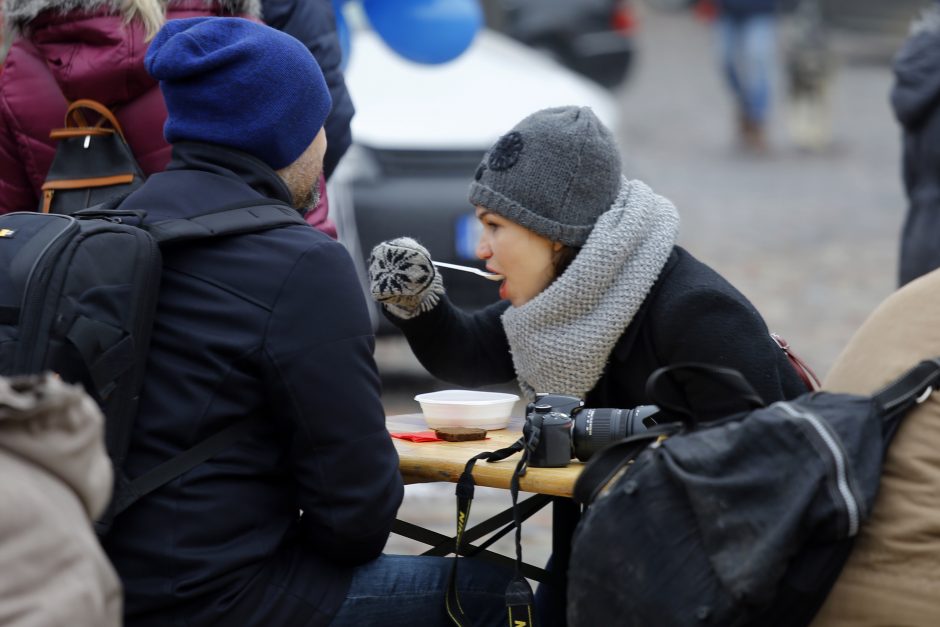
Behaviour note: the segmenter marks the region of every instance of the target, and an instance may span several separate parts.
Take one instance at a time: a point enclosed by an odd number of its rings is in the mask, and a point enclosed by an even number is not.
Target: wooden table
[[[393,441],[400,457],[400,470],[406,483],[437,482],[457,482],[467,461],[478,453],[495,450],[509,446],[521,437],[523,418],[512,418],[508,428],[488,432],[486,440],[459,442],[434,442],[416,443],[395,438]],[[527,492],[571,498],[574,484],[583,467],[581,462],[574,460],[566,468],[529,468],[524,476],[520,478],[520,490]],[[490,463],[481,461],[476,464],[473,475],[477,485],[508,489],[512,473],[518,460],[518,454],[501,461]],[[429,430],[421,413],[387,417],[387,424],[389,432],[412,432]]]
[[[507,429],[489,431],[486,440],[459,442],[430,442],[418,443],[394,438],[393,442],[399,454],[401,473],[406,484],[428,482],[457,482],[468,460],[479,452],[492,451],[509,446],[521,437],[523,418],[512,418]],[[523,520],[549,503],[553,506],[552,529],[552,571],[560,574],[567,571],[573,533],[581,514],[580,507],[571,499],[574,483],[584,466],[574,459],[566,468],[529,468],[520,480],[520,490],[535,494],[519,504],[521,516]],[[512,529],[512,509],[510,508],[466,530],[461,554],[477,555],[513,568],[515,560],[484,550],[489,543]],[[491,463],[481,460],[474,467],[473,476],[476,484],[509,490],[511,477],[519,458],[519,453],[504,460]],[[424,555],[448,555],[454,551],[454,539],[397,519],[392,532],[433,546]],[[525,564],[522,571],[525,576],[552,585],[552,594],[548,597],[553,615],[565,617],[566,582],[564,577],[554,577],[539,568]],[[429,430],[421,414],[389,416],[386,422],[389,432],[412,432]],[[496,532],[478,548],[472,544],[477,538]]]

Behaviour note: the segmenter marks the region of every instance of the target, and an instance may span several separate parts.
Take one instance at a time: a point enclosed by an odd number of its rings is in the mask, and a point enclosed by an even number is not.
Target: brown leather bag
[[[58,142],[55,156],[42,188],[43,193],[40,210],[45,213],[71,214],[77,211],[105,201],[117,195],[129,193],[141,185],[145,177],[125,139],[121,126],[111,111],[99,102],[88,99],[79,99],[69,105],[65,118],[65,128],[55,129],[50,132],[50,137]],[[89,124],[85,114],[89,111],[98,115],[98,121],[93,125]]]

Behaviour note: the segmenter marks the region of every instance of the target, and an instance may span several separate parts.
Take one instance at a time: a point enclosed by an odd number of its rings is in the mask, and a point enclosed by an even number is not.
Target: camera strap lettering
[[[481,459],[491,462],[503,460],[519,451],[524,452],[512,475],[510,486],[514,519],[516,552],[515,571],[506,591],[506,601],[509,624],[513,627],[534,627],[534,618],[533,614],[534,596],[528,581],[521,574],[522,559],[521,542],[521,517],[517,503],[519,486],[519,476],[525,475],[525,469],[528,458],[528,447],[525,439],[521,438],[510,446],[496,451],[483,452],[469,459],[456,487],[457,505],[457,513],[454,558],[449,580],[445,603],[448,615],[454,624],[460,627],[472,627],[473,623],[460,604],[457,587],[457,571],[463,537],[467,525],[475,484],[472,472],[477,461]]]

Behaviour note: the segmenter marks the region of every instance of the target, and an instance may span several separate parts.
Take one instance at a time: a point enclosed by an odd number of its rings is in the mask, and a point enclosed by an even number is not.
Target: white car
[[[426,246],[436,260],[483,267],[473,254],[479,227],[467,198],[469,184],[482,156],[495,140],[527,115],[542,108],[571,104],[591,107],[597,116],[616,133],[616,105],[611,95],[601,87],[514,40],[484,28],[458,59],[442,65],[420,65],[402,58],[386,46],[373,31],[359,27],[351,30],[351,55],[344,75],[357,112],[351,124],[354,142],[331,177],[328,189],[331,216],[337,225],[340,238],[356,260],[364,288],[368,288],[366,265],[371,248],[380,241],[408,234]],[[450,298],[470,310],[498,300],[497,285],[465,273],[449,272],[443,277]],[[387,332],[393,329],[375,309],[372,317],[378,332]]]

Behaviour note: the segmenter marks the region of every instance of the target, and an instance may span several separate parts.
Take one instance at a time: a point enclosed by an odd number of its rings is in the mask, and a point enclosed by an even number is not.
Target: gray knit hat
[[[621,182],[621,161],[613,135],[587,107],[566,106],[541,110],[528,116],[497,141],[484,157],[470,186],[469,201],[476,206],[481,206],[549,239],[571,246],[583,246],[598,217],[610,208],[618,193]]]

